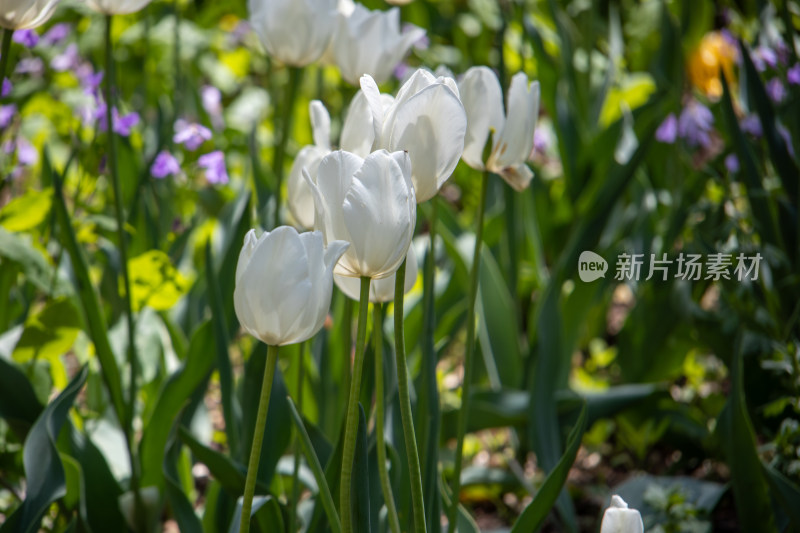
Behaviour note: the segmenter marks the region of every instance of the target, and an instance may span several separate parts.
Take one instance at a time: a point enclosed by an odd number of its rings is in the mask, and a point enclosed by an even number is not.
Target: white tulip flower
[[[326,50],[333,34],[336,14],[336,0],[247,0],[251,23],[268,53],[273,57],[290,66],[301,67],[308,65],[318,60]]]
[[[238,260],[235,276],[234,306],[237,317],[245,330],[268,345],[279,346],[302,342],[310,338],[320,330],[323,325],[329,310],[333,284],[332,278],[334,266],[349,246],[347,242],[330,240],[325,247],[321,232],[309,232],[300,234],[292,227],[282,226],[257,238],[254,229],[248,232]]]
[[[383,303],[393,301],[395,293],[396,272],[387,278],[373,280],[370,284],[369,301],[373,303]],[[418,267],[416,255],[413,245],[409,247],[406,257],[406,266],[404,282],[404,293],[409,292],[415,285],[418,273]],[[360,282],[357,278],[338,275],[334,273],[334,281],[341,291],[347,296],[356,301],[360,301]]]
[[[508,94],[507,113],[503,109],[502,89],[495,74],[488,67],[471,67],[465,74],[459,86],[460,93],[468,118],[468,127],[462,159],[470,166],[478,170],[486,169],[499,175],[518,191],[524,190],[530,183],[534,173],[525,164],[533,148],[534,134],[539,108],[540,90],[538,80],[530,83],[524,73],[517,73],[512,79]],[[491,132],[494,132],[492,151],[487,161],[483,162],[483,150]]]
[[[332,42],[332,57],[339,68],[343,78],[350,83],[356,85],[363,74],[370,74],[379,84],[387,81],[392,74],[394,69],[417,41],[425,36],[425,30],[414,26],[403,32],[400,26],[400,15],[398,7],[383,11],[379,10],[371,11],[359,3],[340,9],[337,17],[336,28]]]
[[[371,150],[407,151],[412,161],[412,176],[417,202],[423,202],[433,197],[453,172],[463,151],[467,122],[467,115],[459,97],[459,92],[454,80],[447,77],[436,77],[425,69],[418,69],[399,90],[395,99],[382,95],[372,77],[367,74],[361,78],[362,95],[355,98],[342,130],[341,148],[361,155],[371,140]],[[368,117],[362,106],[365,102],[369,112]],[[361,97],[364,102],[357,102]]]
[[[315,183],[319,165],[322,158],[331,152],[330,133],[331,120],[328,112],[321,101],[315,100],[309,103],[309,111],[311,119],[314,144],[303,147],[297,155],[293,163],[288,180],[288,194],[287,203],[291,214],[298,225],[306,229],[312,229],[314,225],[314,202],[311,190],[303,177],[303,168],[309,173],[311,178]]]
[[[642,518],[638,510],[629,508],[627,503],[618,495],[613,495],[611,501],[610,505],[604,512],[601,528],[601,533],[643,533],[644,530]]]
[[[333,271],[339,275],[379,279],[391,276],[405,259],[414,231],[416,219],[416,206],[414,188],[411,181],[411,162],[407,153],[381,150],[368,155],[365,159],[346,151],[336,151],[324,157],[320,163],[316,184],[305,171],[305,177],[314,195],[315,209],[315,228],[321,230],[326,243],[335,239],[347,241],[352,244]]]
[[[88,6],[100,13],[106,15],[121,15],[134,13],[139,11],[148,5],[151,0],[86,0]]]
[[[10,30],[30,29],[39,26],[48,20],[53,13],[58,3],[58,0],[0,0],[0,27]]]

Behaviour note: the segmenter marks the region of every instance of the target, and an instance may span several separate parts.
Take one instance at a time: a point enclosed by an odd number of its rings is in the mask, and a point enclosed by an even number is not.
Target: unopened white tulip
[[[448,77],[436,77],[425,69],[418,69],[400,89],[393,100],[381,94],[372,77],[366,75],[361,78],[362,95],[371,115],[366,122],[360,109],[358,113],[349,112],[343,129],[341,147],[346,150],[355,150],[358,154],[371,138],[372,142],[371,150],[407,151],[412,161],[412,176],[417,202],[423,202],[433,197],[453,172],[463,151],[467,122],[467,115],[459,97],[459,91],[453,79]]]
[[[10,30],[28,29],[36,27],[44,23],[50,18],[58,3],[58,0],[0,0],[0,27]]]
[[[303,168],[309,173],[312,181],[316,181],[319,164],[323,157],[331,152],[330,135],[330,116],[322,102],[315,100],[309,104],[309,110],[312,126],[314,144],[303,147],[295,158],[288,180],[288,194],[287,203],[291,214],[299,226],[306,229],[312,229],[314,225],[314,202],[311,190],[303,177]]]
[[[535,81],[529,84],[526,74],[520,72],[513,77],[508,93],[508,109],[504,113],[501,87],[496,75],[488,67],[471,67],[465,74],[459,86],[461,98],[468,117],[468,125],[464,151],[462,158],[467,164],[478,170],[486,169],[501,176],[516,190],[521,191],[528,186],[534,173],[525,164],[533,148],[534,132],[538,116],[540,92],[539,83]],[[494,132],[492,149],[487,161],[483,162],[483,150],[491,132]]]
[[[373,303],[383,303],[393,301],[395,293],[396,272],[387,278],[373,280],[370,284],[369,301]],[[354,300],[360,301],[360,282],[357,278],[338,275],[334,273],[334,281],[339,288],[345,295]],[[404,293],[409,292],[414,286],[416,282],[418,271],[417,259],[414,251],[414,247],[410,245],[406,258],[406,266],[404,282]]]
[[[411,164],[408,154],[401,152],[388,153],[385,149],[369,154],[365,159],[346,151],[336,151],[324,157],[320,163],[316,184],[305,171],[305,177],[314,195],[315,209],[315,228],[322,231],[326,243],[335,240],[344,240],[352,244],[336,266],[334,272],[339,275],[379,279],[391,276],[405,259],[414,231],[416,219],[416,206],[414,190],[411,180]]]
[[[120,15],[138,12],[149,4],[151,0],[86,0],[88,5],[94,10],[105,15]]]
[[[408,52],[415,42],[425,36],[425,31],[417,27],[411,27],[402,32],[400,24],[400,14],[398,8],[393,8],[386,11],[377,10],[371,11],[359,3],[339,9],[332,45],[332,56],[340,71],[343,78],[355,86],[363,74],[370,74],[379,84],[387,81],[392,74],[394,69]]]
[[[288,65],[302,67],[317,61],[329,45],[333,32],[336,13],[336,0],[247,0],[251,23],[268,53],[273,57]]]
[[[611,501],[610,505],[604,512],[601,528],[601,533],[643,533],[644,528],[642,519],[638,510],[629,508],[627,503],[618,495],[613,495]]]
[[[305,341],[318,332],[324,323],[329,309],[332,291],[334,266],[349,245],[345,242],[330,240],[325,247],[321,232],[309,232],[300,234],[292,227],[282,226],[257,238],[254,229],[248,232],[238,260],[235,276],[234,306],[237,317],[245,330],[268,345],[278,346]]]

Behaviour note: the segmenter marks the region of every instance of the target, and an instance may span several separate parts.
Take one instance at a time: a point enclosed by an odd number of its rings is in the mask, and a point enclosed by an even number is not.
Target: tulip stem
[[[358,405],[362,373],[365,354],[365,345],[369,297],[370,277],[361,276],[361,283],[355,356],[349,394],[342,461],[342,472],[340,482],[340,512],[342,523],[342,532],[347,533],[352,533],[351,483],[356,443],[356,437],[358,422]]]
[[[277,365],[279,346],[269,345],[260,396],[255,427],[248,465],[242,508],[239,533],[249,533],[252,504],[258,473],[261,451],[274,376]]]
[[[138,360],[135,341],[135,327],[131,299],[130,279],[128,268],[127,247],[125,229],[125,219],[120,179],[118,169],[116,150],[116,140],[113,128],[114,67],[112,33],[113,15],[106,15],[105,34],[106,71],[104,87],[106,108],[106,123],[108,139],[108,164],[114,198],[118,245],[124,290],[123,302],[126,319],[128,347],[127,353],[130,376],[129,380],[127,420],[123,422],[126,428],[125,432],[131,466],[131,489],[134,495],[134,506],[137,530],[143,531],[145,526],[143,525],[144,515],[139,483],[139,471],[136,458],[136,447],[134,441],[134,424],[136,407],[137,389]]]
[[[408,373],[406,359],[404,333],[404,314],[403,307],[404,301],[406,261],[404,260],[396,274],[395,289],[394,313],[396,365],[398,384],[398,390],[402,424],[410,478],[415,531],[417,533],[424,533],[426,529],[421,470],[414,426],[411,409]]]
[[[2,90],[2,86],[5,79],[6,70],[8,65],[13,33],[14,31],[10,29],[3,29],[2,46],[0,49],[1,56],[0,57],[0,93]]]
[[[295,435],[295,441],[294,462],[292,480],[292,498],[290,504],[290,526],[289,531],[293,533],[297,531],[296,525],[298,500],[300,495],[299,486],[299,472],[301,448],[300,447],[300,435],[298,430]],[[305,369],[305,353],[306,341],[299,345],[300,356],[297,379],[297,410],[302,414],[303,396],[303,388]]]
[[[460,477],[463,463],[463,448],[469,409],[470,405],[471,385],[474,368],[475,332],[475,308],[478,286],[485,209],[488,184],[489,172],[484,170],[482,177],[473,258],[471,267],[467,319],[467,332],[461,400],[461,407],[458,413],[457,442],[455,453],[455,463],[452,484],[452,501],[449,513],[448,533],[453,533],[456,527],[461,481]]]
[[[289,71],[289,83],[285,92],[280,125],[281,129],[280,135],[278,143],[275,147],[273,163],[273,172],[275,176],[275,196],[276,200],[274,218],[274,227],[278,227],[280,223],[281,191],[284,174],[284,162],[288,140],[290,136],[293,116],[293,110],[302,75],[302,69],[297,67],[288,67]]]
[[[383,321],[381,304],[373,303],[373,331],[375,347],[375,370],[376,424],[375,429],[379,477],[385,501],[390,529],[392,533],[400,533],[401,531],[392,489],[389,480],[386,462],[384,377],[383,338]]]

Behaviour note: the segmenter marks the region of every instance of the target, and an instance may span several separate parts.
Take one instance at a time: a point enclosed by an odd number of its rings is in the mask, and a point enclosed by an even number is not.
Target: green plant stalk
[[[250,517],[257,478],[266,421],[269,405],[272,385],[277,364],[279,347],[272,345],[268,345],[267,358],[260,395],[255,427],[253,437],[249,460],[242,505],[242,510],[239,533],[248,533],[250,526]]]
[[[455,464],[452,485],[452,501],[448,516],[449,520],[448,532],[453,533],[455,531],[461,481],[460,477],[463,464],[463,448],[470,403],[471,385],[474,368],[475,334],[475,305],[477,296],[485,209],[488,184],[489,172],[484,170],[482,177],[473,259],[471,268],[467,317],[467,334],[464,364],[464,374],[462,386],[462,404],[458,414],[457,443],[455,453]]]
[[[293,110],[302,75],[302,69],[297,67],[289,67],[289,82],[286,92],[282,110],[283,112],[280,125],[281,129],[279,141],[275,148],[273,163],[273,170],[275,177],[275,199],[276,197],[274,220],[274,227],[278,227],[280,223],[281,191],[284,174],[284,163],[287,146],[291,131],[293,115]]]
[[[396,364],[398,383],[398,391],[405,446],[407,455],[411,488],[415,533],[422,533],[426,531],[424,502],[421,470],[414,426],[411,409],[408,373],[406,358],[404,334],[404,316],[403,306],[404,302],[406,261],[403,261],[396,274],[395,287],[394,314]]]
[[[104,87],[106,107],[106,121],[108,140],[108,163],[114,196],[116,226],[124,290],[124,312],[126,317],[128,344],[128,362],[130,375],[126,426],[125,431],[131,466],[131,489],[134,494],[134,505],[137,529],[143,530],[144,515],[139,483],[139,471],[136,453],[134,430],[135,409],[137,390],[138,359],[135,342],[135,326],[131,301],[130,279],[128,268],[127,247],[125,231],[125,217],[123,209],[122,193],[117,161],[113,120],[114,63],[113,54],[112,31],[113,15],[106,15],[105,38],[106,71]]]
[[[299,478],[300,454],[301,454],[300,443],[300,435],[299,429],[295,435],[295,441],[294,462],[292,480],[292,498],[290,504],[290,527],[289,531],[293,533],[297,531],[297,506],[300,493],[298,484]],[[300,353],[300,357],[297,380],[297,409],[302,412],[303,398],[303,388],[305,365],[305,349],[306,343],[302,342],[299,347]]]
[[[379,477],[387,509],[388,521],[392,533],[400,533],[400,526],[392,489],[389,480],[386,464],[385,421],[384,374],[383,349],[383,321],[381,304],[375,303],[373,307],[373,334],[375,346],[375,373],[376,423],[375,427]]]
[[[12,38],[14,31],[10,29],[3,29],[2,45],[0,51],[2,55],[0,58],[0,88],[4,80],[9,61],[9,57],[12,40]]]
[[[349,394],[342,461],[342,470],[340,482],[340,512],[343,533],[352,533],[351,483],[356,443],[358,420],[358,405],[365,352],[365,344],[369,298],[370,277],[361,276],[361,283],[355,356]]]

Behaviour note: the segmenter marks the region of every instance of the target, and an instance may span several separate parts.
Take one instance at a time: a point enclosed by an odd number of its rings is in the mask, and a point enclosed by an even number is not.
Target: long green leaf
[[[13,364],[0,357],[0,415],[9,425],[22,442],[29,430],[43,409],[27,377]]]
[[[368,533],[372,531],[370,516],[370,487],[369,480],[370,472],[368,460],[368,449],[365,412],[359,402],[359,424],[358,428],[351,490],[354,495],[353,502],[353,528],[355,533]]]

